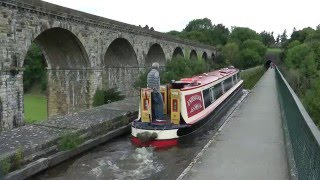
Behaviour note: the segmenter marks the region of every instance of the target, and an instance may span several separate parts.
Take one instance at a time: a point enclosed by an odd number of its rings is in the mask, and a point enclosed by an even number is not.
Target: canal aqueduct
[[[211,60],[215,55],[217,50],[213,47],[181,39],[154,31],[153,29],[143,28],[96,16],[37,0],[0,0],[0,77],[0,131],[13,128],[23,124],[23,65],[26,54],[32,42],[38,44],[46,58],[48,79],[48,116],[66,114],[91,107],[93,97],[97,88],[108,88],[115,87],[127,96],[133,96],[138,94],[132,85],[139,73],[156,61],[160,62],[162,66],[173,57],[180,55],[192,59],[200,59]]]

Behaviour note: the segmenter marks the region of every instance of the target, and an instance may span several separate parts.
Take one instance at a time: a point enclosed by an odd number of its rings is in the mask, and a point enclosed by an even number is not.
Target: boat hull
[[[222,124],[221,120],[225,113],[239,98],[242,94],[243,84],[241,84],[224,100],[211,112],[207,116],[195,123],[190,125],[183,125],[179,126],[175,125],[155,125],[151,123],[144,123],[144,124],[134,121],[132,124],[132,143],[138,146],[152,146],[158,148],[163,148],[175,146],[186,140],[189,140],[195,137],[204,132]],[[145,131],[150,137],[153,133],[154,136],[149,139],[139,137],[138,133],[144,133]]]

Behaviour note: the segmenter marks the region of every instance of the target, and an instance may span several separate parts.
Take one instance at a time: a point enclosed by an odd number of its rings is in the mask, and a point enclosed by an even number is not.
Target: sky
[[[287,36],[291,34],[294,26],[298,31],[306,27],[311,27],[315,29],[320,22],[320,18],[319,7],[320,1],[312,0],[305,0],[303,1],[293,0],[218,0],[130,0],[46,0],[45,1],[103,17],[115,20],[134,25],[149,26],[160,32],[167,32],[173,30],[181,31],[191,20],[195,19],[210,18],[213,24],[222,24],[231,29],[232,26],[243,27],[247,27],[254,30],[259,33],[263,31],[274,32],[275,38],[278,34],[282,34],[285,29],[287,30]]]

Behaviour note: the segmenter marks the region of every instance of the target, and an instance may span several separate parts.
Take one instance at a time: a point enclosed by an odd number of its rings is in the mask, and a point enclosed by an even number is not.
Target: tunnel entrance
[[[270,68],[272,61],[271,60],[267,60],[265,63],[265,65],[264,65],[266,69]]]
[[[147,54],[146,58],[146,62],[145,66],[147,67],[151,67],[152,63],[154,62],[158,62],[160,66],[162,66],[164,67],[166,63],[165,55],[163,50],[161,46],[158,44],[153,44],[150,48]]]
[[[190,58],[188,59],[193,60],[197,60],[197,54],[195,50],[192,50],[190,54]]]
[[[182,49],[179,47],[175,48],[175,49],[173,53],[172,59],[179,58],[183,58],[184,56]]]

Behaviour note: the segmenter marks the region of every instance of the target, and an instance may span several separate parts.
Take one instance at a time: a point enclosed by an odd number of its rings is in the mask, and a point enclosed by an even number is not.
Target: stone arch
[[[180,47],[176,47],[174,50],[172,57],[173,60],[173,58],[184,57],[183,51]]]
[[[145,66],[149,67],[151,66],[153,62],[158,62],[160,66],[165,66],[166,63],[165,54],[162,47],[158,44],[156,43],[154,44],[150,47],[146,57],[145,64]]]
[[[192,60],[197,60],[198,59],[197,52],[195,50],[191,50],[189,59]]]
[[[208,56],[206,52],[203,52],[202,57],[203,60],[207,61],[208,60]]]
[[[137,56],[135,52],[133,47],[129,41],[123,38],[118,38],[114,40],[113,40],[107,49],[107,50],[104,57],[104,66],[107,67],[114,67],[112,68],[121,67],[137,67],[138,65]]]
[[[86,70],[90,65],[89,57],[83,45],[77,36],[69,30],[59,27],[53,27],[51,28],[43,28],[43,31],[37,33],[33,42],[38,45],[41,50],[45,60],[47,68],[46,72],[47,76],[47,108],[48,116],[62,115],[88,108],[92,105],[87,102],[90,102],[90,93],[88,92],[90,88],[90,83],[87,81],[89,74]]]
[[[54,27],[56,28],[51,28],[44,31],[37,36],[34,41],[41,49],[44,56],[49,69],[86,69],[89,65],[89,59],[87,54],[83,45],[80,41],[73,33],[68,30],[58,27]]]
[[[131,43],[127,39],[123,38],[117,38],[111,42],[106,51],[104,58],[104,68],[102,82],[103,80],[103,88],[106,89],[114,88],[118,91],[127,96],[133,96],[138,94],[138,91],[134,88],[133,84],[137,77],[138,77],[139,71],[137,56]]]

